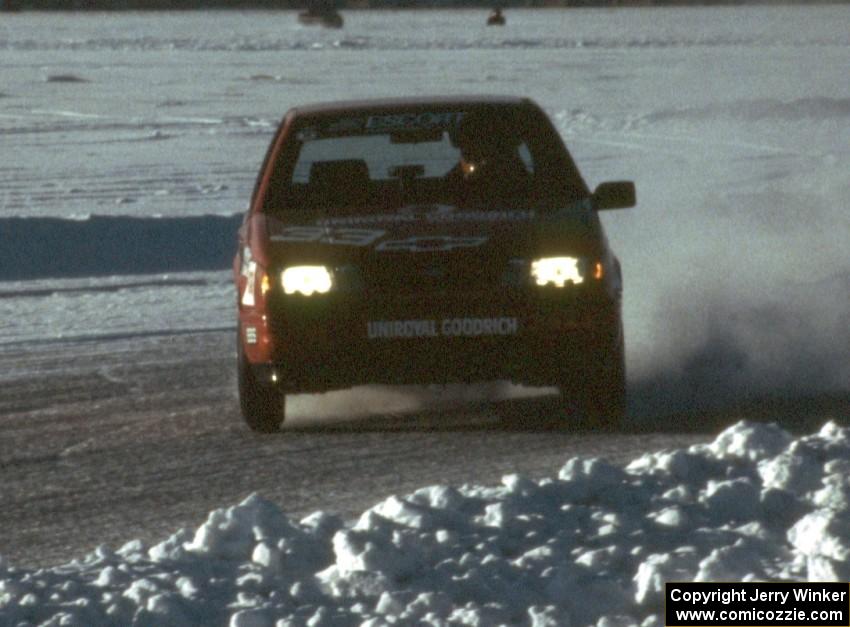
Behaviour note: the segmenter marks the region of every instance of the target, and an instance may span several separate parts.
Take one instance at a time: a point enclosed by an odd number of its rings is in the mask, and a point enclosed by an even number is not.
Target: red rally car
[[[238,385],[242,415],[250,428],[262,432],[278,431],[284,419],[286,394],[319,392],[365,384],[430,384],[506,380],[534,386],[558,386],[573,414],[607,427],[619,423],[625,408],[624,336],[621,315],[621,266],[609,246],[596,211],[634,206],[635,190],[632,181],[606,182],[589,191],[555,127],[537,104],[527,98],[486,96],[389,99],[313,104],[288,111],[267,151],[238,240],[233,267],[238,305]]]

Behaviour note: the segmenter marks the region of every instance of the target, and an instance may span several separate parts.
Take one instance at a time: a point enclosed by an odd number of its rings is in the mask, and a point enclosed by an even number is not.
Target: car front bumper
[[[469,383],[493,380],[506,380],[529,385],[554,385],[623,340],[619,301],[601,292],[594,293],[474,294],[432,294],[425,296],[373,295],[369,298],[347,298],[271,299],[267,316],[243,315],[240,326],[246,355],[259,380],[275,381],[287,392],[319,392],[366,384],[410,384]]]

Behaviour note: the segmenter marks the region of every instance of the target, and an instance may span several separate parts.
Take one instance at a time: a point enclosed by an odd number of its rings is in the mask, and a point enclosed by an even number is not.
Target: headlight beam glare
[[[281,280],[284,291],[288,295],[300,293],[306,296],[310,296],[315,293],[322,294],[329,292],[332,286],[332,278],[330,272],[326,266],[292,266],[284,270],[281,276]]]
[[[564,287],[568,282],[576,285],[582,283],[584,279],[579,269],[579,260],[574,257],[549,257],[533,261],[531,265],[531,273],[536,285],[541,286],[552,284],[558,287]]]

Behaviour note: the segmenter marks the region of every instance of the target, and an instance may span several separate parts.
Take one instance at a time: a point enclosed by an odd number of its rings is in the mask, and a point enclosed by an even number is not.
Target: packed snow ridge
[[[647,454],[620,468],[597,458],[572,458],[555,477],[537,481],[510,474],[496,487],[476,485],[424,487],[407,496],[392,496],[364,512],[352,525],[331,514],[319,511],[295,523],[274,504],[254,494],[235,507],[213,511],[196,531],[182,529],[152,548],[133,540],[116,551],[101,547],[81,561],[38,571],[18,570],[0,561],[0,625],[226,625],[233,627],[432,625],[661,626],[665,581],[850,580],[850,430],[830,421],[818,433],[796,439],[775,425],[741,422],[723,431],[712,443]]]

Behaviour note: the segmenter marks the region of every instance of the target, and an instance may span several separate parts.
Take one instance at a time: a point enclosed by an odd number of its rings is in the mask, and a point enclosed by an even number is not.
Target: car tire
[[[240,332],[237,336],[237,370],[239,399],[242,416],[245,422],[251,430],[261,433],[273,433],[279,431],[285,417],[285,396],[280,389],[273,385],[263,383],[257,379],[245,355]]]
[[[602,348],[593,356],[589,358],[577,374],[558,386],[561,396],[561,407],[568,415],[562,418],[564,426],[577,426],[581,428],[611,430],[618,430],[624,426],[626,405],[626,384],[624,350],[621,334],[620,340],[611,347]]]

